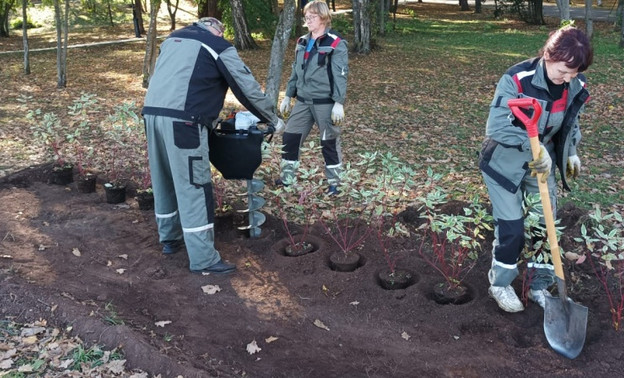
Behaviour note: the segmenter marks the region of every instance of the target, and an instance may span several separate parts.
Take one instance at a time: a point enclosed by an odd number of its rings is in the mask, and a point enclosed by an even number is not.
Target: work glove
[[[579,175],[581,168],[581,163],[579,157],[576,155],[572,155],[568,157],[566,169],[567,176],[576,179]]]
[[[283,117],[288,117],[289,114],[291,110],[291,97],[286,96],[282,101],[279,108],[280,112]]]
[[[279,135],[283,133],[285,129],[285,125],[284,121],[280,118],[278,118],[278,121],[274,127],[275,127],[275,129],[274,134],[275,134]]]
[[[540,151],[538,159],[533,160],[529,162],[529,168],[532,170],[530,175],[535,177],[538,173],[542,173],[541,180],[542,183],[546,183],[548,176],[550,173],[552,165],[552,161],[550,155],[544,146],[545,145],[540,145]]]
[[[341,103],[335,102],[333,107],[332,109],[331,116],[332,122],[336,125],[340,125],[342,122],[344,118],[344,111],[343,106]]]

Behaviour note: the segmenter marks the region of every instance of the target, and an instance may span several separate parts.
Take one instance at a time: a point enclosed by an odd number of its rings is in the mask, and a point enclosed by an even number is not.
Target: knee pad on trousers
[[[494,251],[494,256],[496,260],[504,264],[516,264],[518,258],[524,247],[525,242],[524,231],[524,219],[512,220],[499,220],[497,221],[498,229],[498,244]]]
[[[302,134],[289,133],[285,132],[282,139],[283,145],[283,150],[282,157],[283,159],[293,161],[298,160]]]
[[[331,166],[336,165],[340,163],[336,145],[336,139],[332,139],[330,140],[322,140],[321,143],[322,148],[322,152],[326,165]]]

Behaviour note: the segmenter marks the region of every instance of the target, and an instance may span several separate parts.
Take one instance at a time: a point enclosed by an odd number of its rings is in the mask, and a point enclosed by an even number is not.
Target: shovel
[[[548,187],[547,183],[542,183],[541,178],[537,178],[543,210],[543,214],[547,229],[547,233],[555,272],[559,298],[553,297],[547,295],[544,312],[544,329],[547,340],[551,347],[557,352],[568,358],[573,359],[579,355],[584,345],[586,334],[588,311],[587,307],[574,303],[567,295],[565,280],[552,210]],[[538,159],[540,152],[537,123],[541,114],[542,109],[538,101],[532,98],[510,99],[508,105],[515,117],[521,120],[526,128],[530,141],[533,159]],[[533,115],[530,119],[520,108],[533,108]]]

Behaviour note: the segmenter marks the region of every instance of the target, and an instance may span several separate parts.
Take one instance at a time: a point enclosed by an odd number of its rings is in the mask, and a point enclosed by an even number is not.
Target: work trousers
[[[221,258],[214,246],[214,205],[211,180],[208,140],[209,131],[206,127],[186,121],[162,116],[146,115],[145,120],[148,145],[148,153],[154,196],[155,214],[160,242],[184,239],[189,259],[191,270],[200,270],[219,262]]]
[[[339,126],[334,125],[331,119],[332,104],[315,104],[311,101],[305,102],[297,100],[288,119],[283,136],[283,150],[281,166],[281,178],[284,183],[293,179],[299,163],[300,151],[315,122],[318,126],[321,137],[321,144],[325,165],[325,176],[330,185],[339,185],[339,176],[342,170],[342,155],[340,141],[341,130]]]
[[[488,277],[491,285],[504,287],[509,285],[518,275],[517,261],[525,246],[525,235],[523,207],[524,193],[539,193],[537,178],[527,173],[516,193],[511,193],[496,182],[486,174],[482,173],[487,187],[493,210],[493,216],[495,224],[495,237],[493,248],[492,266],[489,272]],[[530,285],[531,289],[545,289],[554,283],[554,269],[551,263],[537,262],[536,255],[528,264]],[[557,192],[554,164],[547,181],[553,214],[556,214]]]

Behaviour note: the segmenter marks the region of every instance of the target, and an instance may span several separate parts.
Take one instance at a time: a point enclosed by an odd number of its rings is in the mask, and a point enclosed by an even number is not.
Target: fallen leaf
[[[128,259],[128,255],[126,254],[122,254],[117,257],[127,260]]]
[[[172,323],[172,322],[167,320],[165,321],[161,321],[155,322],[155,325],[158,327],[164,327],[164,326]]]
[[[119,274],[123,274],[126,270],[127,269],[119,268],[121,269],[118,269],[115,271]]]
[[[406,340],[409,340],[411,336],[404,331],[401,333],[401,337]]]
[[[5,370],[6,370],[10,369],[13,364],[13,360],[11,359],[6,359],[8,360],[4,360],[0,361],[0,369]]]
[[[114,360],[109,362],[106,366],[110,372],[116,375],[118,375],[124,372],[125,364],[126,360]]]
[[[248,344],[247,343],[246,349],[249,354],[254,354],[262,350],[261,349],[260,346],[259,348],[255,340],[253,340],[253,341]]]
[[[46,248],[46,246],[41,244],[38,246],[38,250],[41,251],[45,250]]]
[[[586,255],[581,255],[583,256],[580,256],[578,260],[577,259],[576,264],[582,264],[586,259]]]
[[[78,248],[73,248],[72,250],[72,254],[78,257],[82,256],[81,255],[81,253]]]
[[[28,364],[26,364],[18,367],[18,372],[32,372],[33,370],[33,369],[32,365]]]
[[[316,327],[330,331],[330,330],[323,322],[318,319],[315,319],[313,323]]]
[[[278,340],[278,338],[273,336],[271,336],[267,338],[266,337],[265,341],[267,344],[272,342]]]
[[[31,345],[37,343],[38,340],[36,335],[31,336],[22,338],[22,343],[26,345]]]
[[[107,260],[107,262],[106,266],[108,267],[112,266],[112,262],[109,260]]]
[[[360,302],[356,301],[352,301],[354,302],[350,302],[350,305],[356,306],[359,305]]]
[[[207,294],[211,295],[215,294],[220,291],[221,291],[221,288],[217,285],[206,285],[201,287],[202,291]]]
[[[572,252],[565,252],[565,257],[570,261],[576,261],[581,257],[579,254]]]

